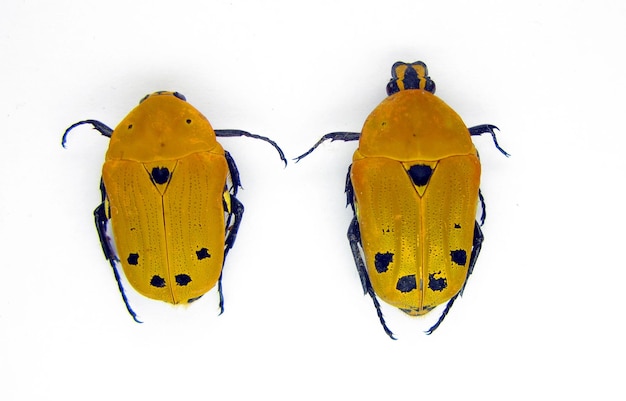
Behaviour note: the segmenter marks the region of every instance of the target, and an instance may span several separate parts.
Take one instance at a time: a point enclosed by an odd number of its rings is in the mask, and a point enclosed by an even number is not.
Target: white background
[[[33,1],[3,0],[0,11],[0,399],[134,400],[379,399],[624,399],[624,285],[626,277],[623,192],[625,167],[626,4],[620,1],[330,1]],[[345,173],[357,143],[327,143],[306,159],[284,169],[270,145],[237,137],[220,141],[238,162],[244,187],[239,198],[247,208],[238,240],[226,263],[224,285],[226,312],[218,317],[215,290],[188,308],[176,308],[129,293],[133,306],[145,323],[136,325],[127,314],[93,228],[92,211],[99,202],[99,176],[108,140],[86,126],[73,132],[67,151],[60,147],[61,133],[73,122],[92,117],[114,127],[145,94],[158,90],[178,90],[218,128],[239,128],[276,139],[290,159],[307,150],[321,135],[335,130],[359,131],[366,116],[384,97],[392,63],[425,60],[440,96],[462,116],[468,126],[489,122],[500,126],[499,142],[513,157],[501,156],[488,137],[475,139],[483,164],[482,186],[488,208],[484,248],[465,292],[437,332],[424,336],[428,323],[384,306],[385,317],[400,340],[392,342],[382,331],[369,298],[363,295],[345,235],[351,217],[343,192]]]

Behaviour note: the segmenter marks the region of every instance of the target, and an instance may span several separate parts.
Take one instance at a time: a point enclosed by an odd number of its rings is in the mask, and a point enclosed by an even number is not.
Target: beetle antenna
[[[296,163],[311,153],[320,145],[325,141],[330,139],[331,142],[336,140],[351,141],[358,140],[361,134],[354,132],[333,132],[323,136],[313,147],[303,154],[295,158]]]
[[[85,120],[76,123],[67,128],[62,137],[62,145],[65,149],[66,145],[67,136],[70,131],[78,126],[85,124],[91,124],[95,130],[99,131],[103,136],[110,138],[113,131],[110,127],[99,121],[95,120]]]
[[[281,148],[277,144],[277,143],[270,139],[266,137],[253,134],[249,133],[250,132],[239,130],[235,130],[225,129],[223,130],[215,130],[216,136],[221,137],[236,137],[241,136],[253,138],[262,140],[271,144],[278,152],[281,159],[287,167],[287,161],[283,152]]]

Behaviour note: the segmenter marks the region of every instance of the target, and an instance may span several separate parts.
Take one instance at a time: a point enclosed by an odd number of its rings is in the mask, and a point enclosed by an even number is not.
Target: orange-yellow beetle
[[[364,290],[372,299],[385,332],[395,339],[384,320],[377,297],[413,316],[426,314],[440,304],[448,303],[439,320],[426,333],[431,334],[444,319],[457,296],[461,294],[478,256],[483,238],[480,227],[485,217],[483,198],[479,191],[480,161],[470,136],[490,133],[497,148],[508,156],[497,143],[493,125],[481,125],[468,129],[456,112],[434,95],[435,84],[428,75],[424,62],[407,63],[397,62],[392,66],[392,78],[387,87],[388,97],[377,106],[364,123],[361,133],[335,132],[326,135],[296,161],[306,156],[325,140],[360,140],[348,173],[346,186],[347,200],[355,214],[347,235]],[[479,199],[482,204],[481,224],[475,221]]]
[[[129,282],[137,291],[146,297],[174,304],[189,303],[197,299],[218,284],[220,313],[224,311],[221,281],[224,261],[235,240],[245,210],[236,197],[240,182],[238,170],[233,159],[217,141],[215,137],[244,136],[268,141],[277,150],[282,160],[287,164],[282,150],[268,138],[237,130],[213,130],[208,120],[178,92],[157,92],[147,96],[113,130],[97,120],[85,120],[72,125],[65,132],[62,139],[63,147],[70,131],[79,125],[90,124],[103,135],[110,138],[109,148],[103,165],[101,186],[102,202],[94,211],[96,225],[105,256],[110,263],[127,309],[135,321],[140,322],[127,300],[116,264],[120,263]]]

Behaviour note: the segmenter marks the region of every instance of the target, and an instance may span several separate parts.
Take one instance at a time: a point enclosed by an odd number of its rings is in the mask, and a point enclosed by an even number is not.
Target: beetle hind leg
[[[373,302],[380,322],[385,332],[391,339],[396,340],[393,333],[386,324],[381,308],[380,304],[373,289],[359,248],[361,240],[358,222],[355,215],[350,225],[348,231],[348,237],[359,276],[365,293],[369,294]]]
[[[459,292],[449,300],[442,314],[439,318],[437,322],[424,333],[428,335],[429,335],[433,333],[439,326],[443,321],[447,315],[453,304],[456,299],[460,293],[461,292]]]
[[[111,246],[107,233],[107,225],[108,219],[106,211],[107,204],[106,201],[106,192],[103,184],[101,181],[101,189],[103,201],[94,211],[95,223],[104,254],[111,266],[118,286],[119,291],[122,297],[127,310],[135,322],[142,323],[137,317],[137,315],[131,307],[127,298],[116,263],[118,259]]]
[[[470,275],[472,274],[474,267],[481,249],[484,237],[478,221],[476,221],[475,225],[472,252],[470,258],[468,270],[463,286],[459,292],[449,300],[442,314],[436,323],[429,329],[425,333],[429,335],[436,330],[446,317],[454,302],[459,295],[462,295]]]
[[[232,225],[226,227],[227,233],[228,233],[225,240],[223,267],[218,280],[218,287],[220,316],[224,311],[224,302],[222,282],[222,278],[225,261],[229,251],[234,245],[244,211],[244,205],[234,196],[230,196],[231,211],[227,220],[229,225],[232,217],[233,217],[233,221]]]

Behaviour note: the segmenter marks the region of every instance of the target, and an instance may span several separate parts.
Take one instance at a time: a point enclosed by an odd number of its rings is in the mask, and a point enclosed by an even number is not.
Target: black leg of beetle
[[[216,136],[221,137],[238,137],[243,136],[262,140],[271,144],[277,151],[282,161],[287,165],[287,161],[281,148],[277,144],[277,143],[270,139],[266,137],[253,134],[246,131],[238,130],[232,130],[226,129],[224,130],[215,130]]]
[[[106,227],[107,219],[105,211],[105,204],[104,202],[95,209],[94,213],[95,221],[98,233],[105,256],[111,266],[121,295],[127,310],[135,322],[142,323],[138,318],[136,314],[131,307],[127,298],[122,284],[120,275],[115,262],[116,262],[117,258],[111,247],[106,234]],[[104,187],[102,186],[102,190],[104,191]]]
[[[308,151],[294,159],[297,162],[311,153],[320,145],[325,141],[330,139],[332,141],[338,140],[349,141],[358,140],[360,137],[360,133],[350,132],[335,132],[324,135],[312,148],[311,147]]]
[[[484,133],[490,133],[492,137],[494,143],[497,149],[503,154],[508,157],[511,156],[499,146],[494,129],[499,130],[496,126],[488,124],[484,124],[476,126],[468,128],[470,135],[474,136],[481,135]]]
[[[108,219],[106,213],[105,207],[106,203],[106,191],[102,179],[100,183],[101,198],[102,202],[94,211],[95,222],[101,245],[105,256],[107,260],[111,261],[117,259],[116,255],[112,248],[108,236],[107,238],[106,229]]]
[[[380,304],[371,285],[371,283],[367,274],[366,267],[360,252],[359,246],[361,242],[359,226],[356,216],[355,216],[350,224],[348,232],[348,237],[353,256],[361,281],[365,293],[369,294],[374,304],[380,322],[385,332],[391,339],[396,340],[391,330],[387,326],[383,316]]]
[[[239,172],[235,162],[229,152],[225,151],[225,156],[229,170],[232,183],[232,195],[235,196],[237,195],[238,188],[242,188]]]
[[[432,327],[425,332],[428,335],[432,334],[439,326],[443,321],[447,315],[454,302],[460,293],[458,293],[453,297],[451,298],[439,319],[438,320]]]
[[[346,177],[345,192],[347,200],[347,202],[346,206],[351,206],[352,210],[356,215],[356,211],[354,203],[354,191],[350,176],[352,166],[350,165],[348,169],[348,172]]]
[[[99,121],[95,120],[85,120],[76,123],[67,128],[62,137],[62,146],[65,147],[67,136],[70,131],[76,127],[85,124],[89,124],[93,125],[93,128],[100,132],[104,136],[110,138],[113,131],[111,128]]]
[[[226,237],[225,243],[224,258],[226,258],[228,252],[233,246],[235,242],[238,231],[240,226],[244,211],[244,206],[238,199],[231,195],[231,203],[232,213],[234,216],[234,220],[232,226],[227,227],[228,233]]]
[[[455,296],[451,298],[439,319],[427,332],[425,333],[429,335],[436,330],[443,321],[458,296],[462,295],[470,275],[472,274],[474,267],[481,249],[484,237],[478,221],[476,221],[475,224],[472,252],[470,258],[468,269],[464,284],[460,291]]]
[[[482,247],[482,243],[484,239],[484,236],[478,222],[475,222],[475,226],[474,233],[472,253],[471,253],[468,270],[464,286],[463,287],[460,292],[462,294],[466,284],[469,277],[472,273]]]
[[[222,271],[218,280],[218,287],[220,316],[224,311],[224,301],[222,285],[222,278],[225,261],[229,251],[234,245],[244,211],[244,206],[240,201],[233,196],[231,196],[231,206],[232,210],[231,215],[234,215],[234,219],[232,226],[226,227],[227,232],[228,232],[225,240],[224,257]],[[230,215],[228,220],[230,222]]]
[[[480,224],[481,226],[485,224],[484,223],[486,218],[486,206],[484,198],[480,189],[479,190],[479,200],[481,204],[482,211],[481,216],[481,220]]]

